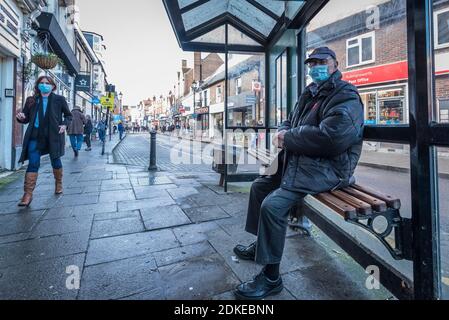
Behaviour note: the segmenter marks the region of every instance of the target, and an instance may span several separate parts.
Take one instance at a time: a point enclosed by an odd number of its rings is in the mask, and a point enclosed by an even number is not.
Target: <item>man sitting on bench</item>
[[[283,285],[279,269],[284,247],[290,209],[306,196],[347,187],[353,182],[353,175],[362,151],[364,118],[363,105],[356,87],[342,80],[342,74],[338,69],[338,63],[335,52],[326,47],[316,48],[305,62],[310,69],[309,74],[313,81],[304,91],[294,111],[290,114],[289,119],[282,124],[273,140],[273,144],[282,149],[277,173],[272,176],[262,176],[255,181],[251,189],[247,218],[246,231],[257,236],[257,241],[249,246],[238,245],[234,249],[235,254],[241,259],[254,261],[264,266],[262,272],[251,281],[238,286],[235,292],[237,298],[253,300],[262,299],[282,291]]]

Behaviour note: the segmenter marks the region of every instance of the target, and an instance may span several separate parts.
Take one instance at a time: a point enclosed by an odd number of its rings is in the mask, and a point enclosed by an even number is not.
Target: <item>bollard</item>
[[[157,132],[154,130],[150,132],[151,137],[150,152],[150,162],[149,166],[148,171],[157,171],[156,158],[156,138]]]

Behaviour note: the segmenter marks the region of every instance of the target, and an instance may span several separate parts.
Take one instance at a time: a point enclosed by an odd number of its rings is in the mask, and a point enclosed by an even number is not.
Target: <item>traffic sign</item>
[[[112,93],[108,95],[110,96],[102,96],[100,100],[102,105],[107,108],[110,109],[114,109],[114,105],[115,97],[113,93]]]

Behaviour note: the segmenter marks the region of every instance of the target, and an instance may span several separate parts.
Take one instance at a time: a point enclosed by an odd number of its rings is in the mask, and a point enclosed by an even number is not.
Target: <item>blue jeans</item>
[[[39,150],[37,148],[37,141],[35,140],[30,140],[29,142],[28,149],[28,153],[29,165],[28,163],[27,173],[36,173],[39,171],[41,154]],[[58,159],[52,159],[51,162],[53,169],[61,169],[62,167],[62,162],[60,158],[56,158]]]
[[[98,130],[99,138],[103,143],[105,139],[106,132],[105,130]]]
[[[84,138],[83,134],[79,134],[81,135],[71,135],[69,136],[71,144],[71,145],[74,151],[75,150],[79,151],[81,150]]]

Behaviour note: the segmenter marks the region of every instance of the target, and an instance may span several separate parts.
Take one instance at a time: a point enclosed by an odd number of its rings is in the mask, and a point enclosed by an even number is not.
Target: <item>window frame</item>
[[[375,63],[376,59],[376,36],[375,31],[370,31],[372,32],[365,33],[361,35],[347,39],[346,42],[346,68],[348,69],[357,67],[369,64]],[[362,61],[363,54],[362,39],[364,39],[365,38],[371,38],[372,40],[372,60]],[[349,65],[349,49],[359,46],[359,63],[357,64]],[[357,40],[357,45],[349,45],[349,41],[350,42],[355,40]]]
[[[434,49],[436,50],[440,49],[449,48],[449,41],[446,43],[442,44],[438,44],[438,38],[439,34],[438,25],[438,15],[444,13],[449,12],[449,7],[447,7],[433,12],[433,22],[434,32],[433,31],[434,38]]]

